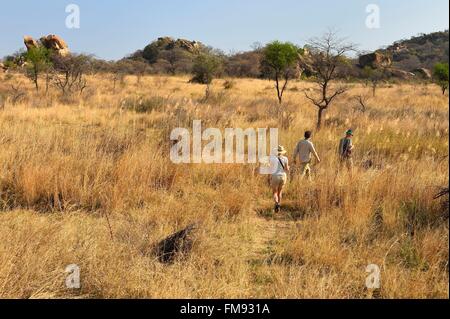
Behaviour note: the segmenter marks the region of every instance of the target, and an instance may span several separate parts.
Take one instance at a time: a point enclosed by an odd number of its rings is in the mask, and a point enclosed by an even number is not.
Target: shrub
[[[448,63],[437,63],[434,69],[434,77],[437,84],[441,87],[443,93],[444,95],[447,89],[448,89],[449,81],[449,67]]]
[[[220,72],[222,66],[222,62],[220,58],[214,54],[206,53],[202,53],[195,59],[192,72],[194,76],[191,80],[191,83],[210,84],[215,76]]]

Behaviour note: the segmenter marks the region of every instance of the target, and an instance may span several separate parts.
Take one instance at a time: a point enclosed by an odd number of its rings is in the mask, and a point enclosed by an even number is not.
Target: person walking
[[[353,167],[353,162],[352,155],[354,148],[353,142],[352,139],[354,135],[352,130],[348,130],[345,137],[340,140],[339,147],[339,153],[341,168],[343,167],[341,166],[346,166],[349,171],[351,171]]]
[[[302,178],[307,177],[309,181],[312,181],[311,172],[311,166],[312,154],[316,159],[319,164],[321,161],[311,140],[312,136],[312,131],[306,131],[304,135],[304,139],[299,142],[296,147],[294,151],[294,164],[297,164],[297,160],[299,160],[300,166],[300,170]]]
[[[270,186],[272,190],[274,202],[275,202],[275,212],[279,212],[281,207],[281,203],[283,190],[287,182],[287,173],[289,173],[290,168],[288,159],[285,155],[287,152],[283,146],[279,146],[277,150],[277,156],[271,156],[270,162],[272,175],[271,173],[270,178]]]

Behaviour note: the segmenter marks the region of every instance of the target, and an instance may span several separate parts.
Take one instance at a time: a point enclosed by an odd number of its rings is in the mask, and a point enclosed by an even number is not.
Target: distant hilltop
[[[206,46],[200,42],[196,41],[192,41],[185,39],[175,39],[171,37],[161,37],[154,41],[148,45],[142,50],[137,51],[131,55],[131,58],[142,58],[151,64],[158,62],[159,59],[163,59],[167,58],[167,55],[176,53],[181,56],[182,55],[195,55],[200,53]]]
[[[389,46],[371,53],[360,55],[358,63],[360,67],[383,68],[389,72],[391,77],[396,77],[406,79],[413,77],[429,79],[432,77],[432,70],[437,63],[445,62],[449,62],[449,30],[419,35],[407,40],[400,40]]]
[[[421,34],[412,38],[398,41],[384,49],[378,51],[390,56],[392,60],[393,65],[397,68],[409,71],[422,68],[432,69],[436,63],[445,62],[449,62],[449,30],[440,32],[436,32],[428,34]]]

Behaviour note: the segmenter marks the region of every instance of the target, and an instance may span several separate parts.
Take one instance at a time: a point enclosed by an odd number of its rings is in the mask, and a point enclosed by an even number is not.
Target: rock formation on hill
[[[27,49],[27,50],[31,50],[31,49],[36,47],[40,44],[30,36],[24,36],[24,43]]]
[[[404,70],[412,71],[416,71],[421,68],[432,70],[437,63],[448,62],[449,60],[449,30],[440,32],[436,32],[428,34],[420,34],[409,39],[400,40],[380,51],[390,55],[392,59],[394,67]]]
[[[416,77],[416,74],[410,72],[395,68],[389,68],[387,69],[386,70],[386,74],[387,76],[404,80],[408,80],[412,79]]]
[[[0,73],[6,72],[7,70],[6,66],[4,64],[0,62]]]
[[[144,49],[133,54],[132,57],[137,58],[141,57],[151,64],[155,63],[161,58],[165,59],[167,54],[171,54],[183,56],[194,56],[200,53],[205,46],[199,42],[195,41],[191,41],[184,39],[174,39],[170,37],[161,37],[146,46]]]
[[[59,55],[64,56],[68,55],[71,52],[68,50],[68,46],[65,41],[61,38],[55,35],[49,35],[41,38],[40,41],[46,48],[54,51],[58,53]]]
[[[201,53],[207,49],[207,47],[198,41],[192,41],[184,39],[176,39],[169,37],[161,37],[147,45],[144,49],[136,51],[124,60],[129,60],[142,61],[149,64],[153,72],[158,73],[167,73],[172,74],[183,73],[187,73],[191,72],[194,59]]]
[[[390,57],[386,55],[379,52],[373,52],[375,53],[366,54],[359,57],[359,64],[361,68],[367,67],[367,66],[375,69],[380,68],[386,68],[391,66],[392,65],[392,61]]]
[[[29,36],[24,36],[24,43],[28,51],[29,50],[36,47],[41,45],[46,48],[53,51],[55,53],[60,56],[66,56],[70,54],[70,52],[66,43],[62,38],[56,35],[51,34],[40,38],[39,42]]]
[[[432,73],[429,69],[423,68],[417,68],[419,69],[412,70],[412,74],[413,72],[415,75],[424,79],[432,79]]]
[[[369,67],[373,69],[383,69],[386,76],[391,77],[398,78],[404,80],[408,80],[414,78],[419,78],[429,80],[432,78],[432,73],[429,69],[423,68],[417,68],[413,70],[409,71],[404,70],[395,66],[393,62],[388,53],[374,52],[374,53],[363,55],[359,57],[359,66],[362,68]],[[395,50],[400,51],[405,50],[405,48],[397,46]]]
[[[193,54],[198,53],[202,45],[202,44],[196,41],[191,41],[184,39],[178,39],[176,40],[170,37],[160,37],[156,42],[157,47],[161,50],[172,50],[178,48],[184,49],[188,52]]]
[[[310,51],[308,49],[304,49],[304,50],[303,54],[298,54],[299,60],[299,67],[301,71],[301,73],[303,73],[308,76],[314,75],[315,71],[313,67],[313,63]]]

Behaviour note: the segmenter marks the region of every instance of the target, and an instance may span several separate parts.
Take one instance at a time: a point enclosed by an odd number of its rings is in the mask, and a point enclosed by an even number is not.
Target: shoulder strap
[[[284,164],[282,162],[280,157],[277,157],[277,158],[283,169],[284,170],[286,170]]]

